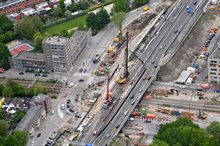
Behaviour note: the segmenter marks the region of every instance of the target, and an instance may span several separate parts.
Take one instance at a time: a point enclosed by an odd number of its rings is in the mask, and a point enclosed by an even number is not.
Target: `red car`
[[[148,78],[145,76],[144,75],[143,80],[146,80]]]
[[[6,70],[4,68],[0,68],[0,73],[2,73]]]

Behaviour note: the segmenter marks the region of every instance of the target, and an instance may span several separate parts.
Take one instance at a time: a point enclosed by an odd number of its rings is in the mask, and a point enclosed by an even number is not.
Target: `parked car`
[[[80,68],[79,71],[79,73],[82,73],[83,72],[83,68]]]
[[[41,133],[39,133],[38,132],[37,137],[40,137],[41,135]]]
[[[24,72],[19,72],[19,75],[24,75]]]
[[[67,104],[71,103],[70,102],[70,99],[67,99]]]
[[[149,120],[145,120],[146,123],[151,123],[151,121]]]
[[[43,74],[42,77],[47,77],[48,75],[47,74]]]
[[[40,76],[40,73],[35,73],[34,77],[35,76]]]
[[[151,78],[151,76],[146,79],[148,80],[152,79]]]
[[[79,79],[79,82],[83,82],[85,80],[83,79]]]

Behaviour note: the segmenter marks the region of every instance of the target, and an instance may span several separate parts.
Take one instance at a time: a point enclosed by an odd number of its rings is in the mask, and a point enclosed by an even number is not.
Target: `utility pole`
[[[128,30],[126,33],[126,47],[124,55],[125,67],[124,73],[124,77],[128,77],[129,73],[128,72]]]

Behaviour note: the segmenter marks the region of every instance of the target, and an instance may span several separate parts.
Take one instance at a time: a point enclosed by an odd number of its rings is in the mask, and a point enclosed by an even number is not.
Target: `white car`
[[[75,84],[71,83],[67,86],[70,88],[74,86],[74,85]]]
[[[125,117],[128,113],[128,111],[125,111],[124,115]]]
[[[111,135],[106,135],[106,138],[109,138],[110,136]]]
[[[64,104],[61,104],[61,109],[64,110],[65,108]]]
[[[31,146],[34,146],[35,141],[32,141],[31,144]]]

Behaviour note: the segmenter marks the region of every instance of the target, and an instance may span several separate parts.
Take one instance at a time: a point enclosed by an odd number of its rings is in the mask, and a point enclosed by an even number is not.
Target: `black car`
[[[47,74],[43,74],[42,77],[47,77]]]
[[[79,79],[79,82],[83,82],[85,80],[83,79]]]
[[[40,73],[37,73],[33,76],[40,76]]]
[[[175,30],[174,33],[177,33],[178,31],[179,30]]]
[[[117,129],[121,126],[119,125],[117,125],[116,128]]]
[[[40,137],[41,135],[41,133],[39,133],[38,132],[37,137]]]
[[[196,5],[197,3],[197,1],[196,1],[192,4]]]
[[[130,99],[133,99],[134,97],[134,95],[130,96]]]
[[[19,75],[24,75],[24,73],[23,72],[19,72]]]
[[[147,123],[151,123],[151,121],[147,120],[144,121]]]
[[[67,99],[67,104],[71,103],[70,102],[70,99]]]
[[[154,68],[157,68],[157,65],[155,65]]]
[[[151,78],[151,76],[146,79],[148,80],[152,79]]]

